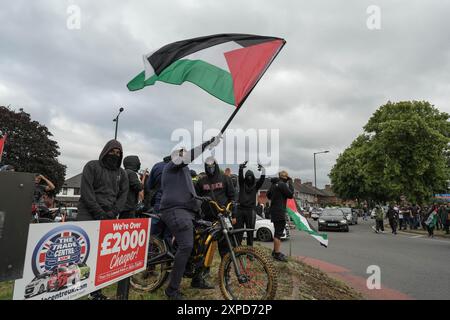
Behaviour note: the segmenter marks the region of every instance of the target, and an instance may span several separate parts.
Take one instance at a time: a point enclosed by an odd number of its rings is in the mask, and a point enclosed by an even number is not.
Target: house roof
[[[79,174],[74,176],[64,181],[63,187],[68,188],[80,188],[81,184],[82,173]]]

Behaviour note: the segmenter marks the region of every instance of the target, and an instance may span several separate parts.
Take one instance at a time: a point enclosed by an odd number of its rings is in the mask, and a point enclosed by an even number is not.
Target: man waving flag
[[[243,34],[218,34],[179,41],[168,44],[152,53],[144,55],[144,70],[127,84],[128,90],[133,91],[138,90],[150,85],[154,85],[156,81],[179,85],[186,81],[193,83],[217,98],[229,104],[240,107],[286,42],[282,38]]]
[[[299,230],[308,232],[315,239],[320,242],[320,244],[326,247],[328,246],[328,238],[326,234],[319,234],[309,223],[306,218],[297,211],[297,207],[294,199],[287,199],[286,210],[288,214],[293,221],[296,226]]]

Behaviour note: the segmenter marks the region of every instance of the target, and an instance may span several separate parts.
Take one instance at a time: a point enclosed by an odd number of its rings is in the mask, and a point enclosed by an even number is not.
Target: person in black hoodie
[[[270,211],[271,219],[274,225],[275,230],[274,239],[274,249],[271,255],[277,260],[287,262],[287,259],[284,254],[280,252],[281,246],[281,236],[282,236],[286,226],[286,205],[287,199],[292,199],[294,194],[294,187],[291,179],[286,171],[281,171],[279,174],[279,178],[274,178],[271,180],[272,184],[267,194],[267,196],[271,201]]]
[[[170,160],[164,167],[161,180],[162,195],[160,205],[161,218],[175,238],[178,246],[175,256],[173,267],[170,276],[169,284],[165,291],[166,296],[172,300],[182,300],[183,296],[179,290],[179,288],[188,260],[193,248],[194,238],[194,232],[193,221],[200,208],[199,199],[194,187],[188,166],[192,161],[203,153],[206,147],[212,148],[220,142],[221,135],[217,136],[188,152],[186,149],[178,149],[173,152]],[[191,285],[203,289],[211,288],[203,282],[196,283],[192,282]]]
[[[116,219],[125,206],[129,189],[127,173],[120,167],[122,162],[123,152],[122,145],[116,140],[110,140],[105,146],[100,154],[99,159],[90,161],[84,166],[81,180],[80,197],[78,208],[77,220],[82,221]],[[108,298],[101,293],[100,289],[90,294],[89,298],[93,300],[104,300]]]
[[[251,170],[247,170],[244,177],[243,171],[247,164],[247,160],[239,166],[239,205],[236,220],[236,228],[246,228],[253,229],[255,226],[255,219],[256,221],[255,210],[256,196],[258,191],[264,183],[265,177],[265,168],[260,164],[258,164],[258,171],[261,171],[261,176],[257,182],[255,176]],[[247,246],[253,246],[253,231],[247,232]],[[242,241],[243,233],[237,235],[238,244],[240,245]]]
[[[143,189],[143,185],[140,179],[138,172],[140,170],[141,164],[138,156],[132,155],[124,158],[123,163],[128,178],[129,184],[129,189],[126,203],[119,217],[121,219],[128,219],[135,218],[136,210],[137,205],[139,201],[139,194]]]
[[[221,172],[216,160],[212,157],[208,157],[205,161],[205,170],[206,176],[199,179],[196,185],[196,188],[198,195],[203,196],[210,197],[221,206],[226,206],[227,204],[235,199],[235,190],[232,182],[230,178]],[[217,221],[217,215],[209,205],[205,204],[202,208],[205,220],[210,221]]]
[[[230,177],[221,172],[216,160],[212,157],[208,157],[205,161],[205,171],[206,175],[199,179],[196,185],[197,194],[204,197],[211,197],[211,199],[215,201],[221,206],[225,206],[229,203],[235,200],[236,196],[234,187]],[[206,201],[202,206],[202,212],[205,220],[214,222],[218,220],[217,214]],[[224,239],[218,242],[218,249],[222,259],[228,251],[226,240]],[[198,277],[209,276],[210,269],[208,267],[203,274]],[[232,217],[232,223],[236,224],[236,218],[234,215],[235,210],[233,210]]]

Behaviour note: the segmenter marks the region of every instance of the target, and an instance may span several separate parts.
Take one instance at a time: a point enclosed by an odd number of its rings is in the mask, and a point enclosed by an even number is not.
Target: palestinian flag
[[[6,136],[7,138],[6,134],[2,136],[0,133],[0,160],[1,162],[3,152],[4,146],[6,142]]]
[[[320,242],[320,244],[326,247],[328,246],[328,238],[326,234],[319,234],[309,223],[306,218],[297,211],[296,203],[295,203],[294,199],[288,199],[286,205],[286,209],[288,214],[293,221],[296,226],[299,230],[308,232],[311,236]]]
[[[284,39],[274,37],[242,34],[218,34],[174,42],[144,56],[144,70],[126,85],[131,92],[154,84],[158,81],[179,85],[186,81],[193,83],[219,99],[234,106],[240,107],[286,42]]]

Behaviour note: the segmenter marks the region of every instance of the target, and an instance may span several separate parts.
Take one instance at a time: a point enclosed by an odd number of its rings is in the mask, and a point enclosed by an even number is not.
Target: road
[[[283,242],[282,251],[287,255],[291,249],[292,256],[301,256],[304,261],[316,266],[348,283],[357,289],[365,290],[365,296],[370,299],[450,299],[450,240],[426,237],[409,234],[391,234],[389,229],[385,234],[375,234],[371,228],[375,221],[363,221],[360,217],[358,225],[350,226],[349,233],[328,231],[329,243],[328,249],[320,246],[318,242],[304,232],[292,230],[290,240]],[[379,266],[381,273],[381,284],[382,290],[367,290],[366,281],[370,274],[366,272],[368,267],[374,265]],[[317,223],[311,220],[312,226],[317,227]],[[270,247],[271,243],[264,244]]]

